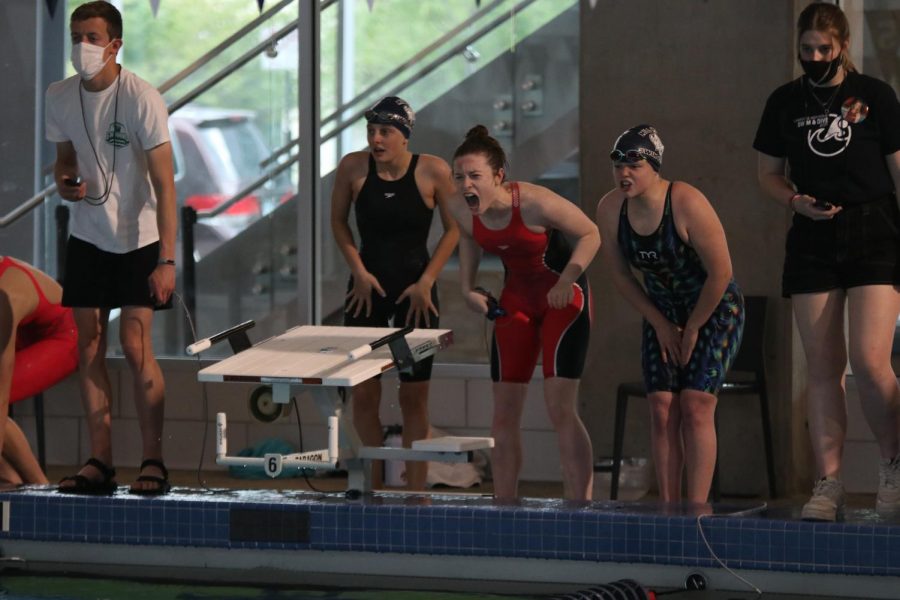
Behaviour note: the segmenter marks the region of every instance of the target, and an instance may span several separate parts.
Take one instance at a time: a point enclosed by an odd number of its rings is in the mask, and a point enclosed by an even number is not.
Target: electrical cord
[[[300,417],[300,412],[299,405],[295,397],[292,397],[291,399],[296,417],[298,429],[299,443],[299,450],[302,454],[304,448],[302,426],[302,421]],[[309,473],[310,469],[304,467],[302,470],[303,477],[308,487],[313,491],[322,494],[326,494],[325,490],[322,490],[315,487],[309,478]]]
[[[204,424],[199,459],[196,474],[198,484],[204,491],[214,494],[220,494],[225,493],[225,490],[216,490],[209,487],[202,475],[202,468],[205,456],[205,450],[208,437],[209,420],[206,416],[208,413],[208,403],[207,384],[201,381],[202,413],[204,416]],[[174,289],[173,294],[182,308],[187,320],[191,335],[191,339],[197,341],[197,336],[195,326],[191,314],[183,300],[182,296]],[[195,355],[199,372],[200,366],[200,352]]]
[[[704,544],[712,557],[724,570],[754,591],[757,598],[761,598],[763,594],[762,590],[750,581],[743,577],[727,566],[723,560],[715,553],[704,532],[702,520],[725,517],[739,517],[754,514],[765,508],[765,504],[759,508],[748,509],[717,515],[713,514],[705,515],[698,515],[696,519],[699,534]]]

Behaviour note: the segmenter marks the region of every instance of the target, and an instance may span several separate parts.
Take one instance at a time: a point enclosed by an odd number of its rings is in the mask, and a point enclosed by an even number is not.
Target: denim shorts
[[[792,226],[788,233],[782,283],[782,295],[787,298],[794,294],[813,293],[870,285],[900,285],[900,214],[895,197],[891,195],[874,201],[846,206],[830,220],[816,221],[799,214],[794,214]]]

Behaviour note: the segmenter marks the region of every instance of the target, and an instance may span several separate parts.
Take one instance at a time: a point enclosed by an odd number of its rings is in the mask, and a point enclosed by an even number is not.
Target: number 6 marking
[[[265,464],[264,465],[265,471],[268,476],[272,478],[278,477],[282,471],[282,462],[283,456],[280,454],[266,454],[264,457]]]

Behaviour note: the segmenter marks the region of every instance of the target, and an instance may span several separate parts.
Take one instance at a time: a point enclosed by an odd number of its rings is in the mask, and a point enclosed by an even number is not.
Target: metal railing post
[[[182,269],[184,300],[186,309],[184,333],[185,341],[184,347],[195,341],[191,337],[191,329],[189,319],[196,315],[196,264],[194,256],[194,226],[197,222],[197,213],[195,209],[189,206],[183,206],[181,210],[182,238]]]
[[[68,234],[69,210],[67,206],[60,205],[55,208],[56,237],[55,241],[56,245],[56,277],[57,281],[61,282],[65,272],[66,260],[66,250]]]

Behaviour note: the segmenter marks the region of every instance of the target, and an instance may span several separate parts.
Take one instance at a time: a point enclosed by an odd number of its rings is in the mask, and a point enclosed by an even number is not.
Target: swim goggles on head
[[[363,114],[367,122],[373,123],[387,124],[398,123],[408,127],[410,126],[409,119],[405,116],[397,113],[384,111],[377,111],[370,109]]]
[[[610,154],[611,160],[615,162],[624,162],[633,163],[642,160],[647,160],[649,152],[642,148],[640,149],[631,149],[624,152],[618,149],[614,149]]]

